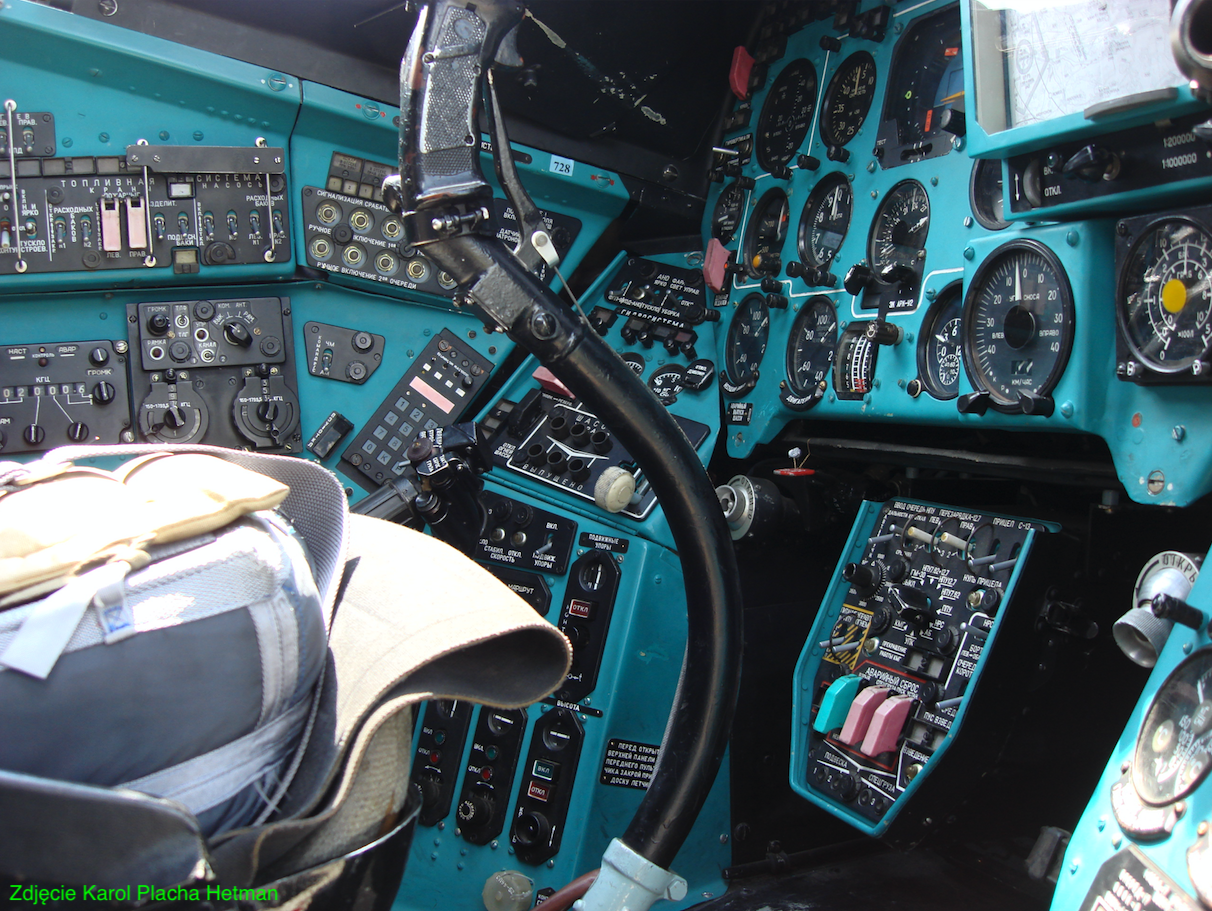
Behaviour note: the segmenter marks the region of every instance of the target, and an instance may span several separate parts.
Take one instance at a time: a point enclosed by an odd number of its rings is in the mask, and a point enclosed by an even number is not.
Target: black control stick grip
[[[521,21],[525,7],[515,0],[487,4],[456,0],[435,0],[420,7],[419,19],[401,65],[400,79],[401,97],[400,147],[402,207],[406,210],[424,209],[449,199],[489,196],[492,192],[479,167],[480,143],[476,116],[481,100],[481,74],[492,62],[503,38]]]

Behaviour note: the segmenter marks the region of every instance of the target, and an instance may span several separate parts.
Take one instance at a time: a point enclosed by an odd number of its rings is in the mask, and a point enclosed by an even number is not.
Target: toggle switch
[[[863,754],[874,757],[881,753],[896,749],[898,740],[914,701],[911,696],[897,694],[889,697],[881,703],[872,716],[860,749]]]
[[[856,674],[847,674],[833,681],[825,692],[813,724],[813,729],[818,733],[827,734],[843,725],[856,695],[861,687],[862,677]]]
[[[863,741],[877,708],[889,697],[891,691],[887,687],[871,686],[861,691],[852,702],[839,737],[841,742],[853,746]]]

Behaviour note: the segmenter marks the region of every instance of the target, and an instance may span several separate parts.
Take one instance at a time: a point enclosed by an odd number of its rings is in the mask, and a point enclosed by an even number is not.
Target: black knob
[[[569,621],[562,630],[575,651],[586,646],[589,641],[589,631],[583,624],[573,621]]]
[[[280,408],[277,402],[271,401],[263,401],[257,407],[256,411],[258,419],[267,425],[271,425],[277,421],[280,416]]]
[[[613,444],[610,434],[604,430],[600,429],[592,432],[589,438],[590,445],[593,450],[598,453],[606,453],[611,449]]]
[[[900,263],[892,263],[881,269],[879,277],[881,282],[888,285],[896,284],[905,285],[910,285],[916,282],[917,275],[915,270],[910,266]]]
[[[832,145],[827,148],[827,156],[830,160],[845,164],[850,158],[850,152],[842,146]]]
[[[346,368],[346,375],[349,380],[356,383],[360,383],[366,379],[368,372],[366,365],[360,361],[351,361]]]
[[[546,451],[541,443],[533,443],[526,449],[526,460],[529,464],[537,466],[544,464],[546,457]]]
[[[149,333],[155,336],[162,336],[166,334],[170,326],[170,321],[167,315],[163,313],[155,313],[147,320],[147,329]]]
[[[842,45],[840,41],[836,36],[827,35],[820,37],[819,45],[823,51],[836,52],[840,51]]]
[[[423,810],[429,812],[435,811],[440,800],[442,788],[439,780],[431,773],[419,777],[415,780],[415,784],[421,794],[422,806]]]
[[[763,292],[770,293],[777,293],[782,291],[782,283],[777,279],[770,276],[765,276],[760,283],[760,287]]]
[[[1045,417],[1051,416],[1055,409],[1055,403],[1052,397],[1024,391],[1020,391],[1018,398],[1023,414]]]
[[[169,350],[169,354],[172,359],[178,363],[182,363],[190,360],[192,356],[192,352],[188,343],[179,339],[170,343]]]
[[[7,443],[7,439],[6,434],[2,431],[0,431],[0,450],[3,450]]]
[[[194,318],[202,322],[208,322],[214,318],[215,312],[214,305],[208,301],[199,301],[194,306]]]
[[[870,268],[864,264],[859,263],[852,266],[847,272],[843,280],[843,285],[846,291],[852,295],[857,296],[863,292],[874,280],[874,274]]]
[[[907,383],[905,388],[907,393],[913,398],[918,398],[924,390],[924,385],[920,378],[914,378]]]
[[[988,410],[990,403],[990,393],[982,390],[962,395],[957,399],[957,410],[962,414],[969,414],[984,415]]]
[[[566,417],[560,413],[552,416],[548,423],[548,431],[555,439],[564,439],[569,434],[569,423]]]
[[[568,465],[568,473],[571,478],[578,482],[583,482],[588,479],[590,472],[589,464],[582,458],[576,457],[569,460]]]
[[[96,404],[107,404],[113,401],[116,393],[113,385],[103,381],[98,383],[93,387],[91,395],[93,400]]]
[[[333,238],[336,243],[342,245],[348,244],[353,238],[353,230],[348,224],[339,224],[333,230]]]
[[[85,441],[89,435],[89,429],[86,424],[79,422],[74,422],[68,427],[67,434],[68,438],[72,441],[78,443]]]
[[[806,281],[811,285],[825,287],[836,287],[837,279],[836,275],[823,268],[818,268],[811,271],[811,275],[807,277]]]
[[[776,309],[786,309],[788,305],[788,299],[785,295],[777,293],[770,293],[766,295],[766,303],[769,308]]]
[[[740,176],[736,178],[737,186],[742,189],[752,189],[756,184],[755,178],[748,176]]]
[[[562,451],[553,448],[546,456],[545,467],[554,475],[558,475],[563,473],[567,466],[567,458]]]
[[[785,272],[789,277],[796,278],[802,277],[810,270],[799,261],[793,260],[787,264]]]
[[[427,437],[418,437],[414,439],[405,452],[405,456],[411,463],[415,465],[426,460],[434,453],[435,447],[433,441]],[[543,450],[540,444],[539,449]]]
[[[904,332],[900,327],[892,324],[883,319],[877,319],[870,322],[865,330],[865,334],[869,341],[879,345],[897,345],[904,339]]]
[[[802,154],[797,157],[797,164],[800,169],[811,171],[815,171],[819,168],[821,163],[819,159],[814,156]]]
[[[930,597],[925,591],[906,585],[902,585],[894,590],[898,613],[903,620],[912,625],[921,627],[929,624],[936,615],[936,610]]]
[[[247,348],[251,346],[252,342],[252,336],[246,325],[242,321],[236,320],[231,320],[224,324],[223,329],[223,335],[225,340],[231,345],[243,348]]]
[[[865,563],[851,563],[845,564],[842,574],[844,579],[852,584],[860,596],[864,598],[874,593],[882,581],[881,571],[875,566]]]
[[[32,424],[25,427],[23,431],[23,439],[29,445],[34,446],[42,444],[45,438],[45,429],[40,425],[36,424]]]
[[[1106,149],[1096,144],[1089,144],[1073,155],[1062,167],[1062,174],[1068,178],[1076,177],[1088,182],[1097,182],[1118,171],[1118,158]]]
[[[519,816],[514,824],[514,838],[519,845],[525,848],[544,846],[548,844],[552,829],[551,824],[542,813],[535,811],[528,811]]]
[[[494,815],[492,801],[482,794],[473,794],[459,802],[457,810],[457,816],[460,826],[472,830],[484,828],[490,824]]]
[[[105,365],[109,362],[110,356],[108,350],[102,347],[95,347],[89,354],[89,360],[95,366],[100,367]]]
[[[175,430],[182,429],[186,423],[186,418],[180,406],[174,403],[169,405],[165,410],[163,416],[163,425]]]
[[[887,577],[891,582],[898,583],[904,579],[908,572],[908,565],[904,559],[898,556],[891,559],[887,565]]]
[[[790,180],[792,176],[792,171],[787,165],[771,165],[769,172],[774,178],[782,180]]]
[[[1167,619],[1193,629],[1200,629],[1204,624],[1204,614],[1181,599],[1162,592],[1154,597],[1151,603],[1152,612],[1160,619]]]
[[[370,333],[363,331],[359,331],[354,334],[352,340],[352,344],[355,349],[361,352],[365,352],[369,350],[373,347],[374,341],[373,337]]]
[[[569,435],[572,446],[578,449],[583,449],[587,442],[590,432],[588,426],[580,422],[576,422],[570,428]]]
[[[949,108],[942,113],[939,122],[939,127],[943,130],[956,136],[964,136],[966,132],[966,117],[963,111],[953,108]]]

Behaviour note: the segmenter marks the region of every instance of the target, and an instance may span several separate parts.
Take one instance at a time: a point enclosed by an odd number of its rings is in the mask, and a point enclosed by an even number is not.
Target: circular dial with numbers
[[[925,390],[936,399],[945,400],[954,399],[958,393],[959,378],[962,368],[962,349],[961,314],[962,306],[961,285],[957,282],[945,288],[931,306],[923,320],[917,351],[919,376]]]
[[[787,384],[791,394],[783,397],[784,403],[794,408],[807,408],[819,401],[825,389],[833,365],[837,344],[837,312],[830,298],[818,295],[810,299],[798,315],[792,327],[786,354]]]
[[[645,360],[643,356],[635,352],[624,352],[620,355],[622,359],[637,376],[642,376],[646,366]]]
[[[1206,776],[1212,765],[1212,650],[1204,648],[1179,664],[1155,695],[1146,715],[1137,740],[1132,767],[1132,783],[1143,801],[1155,805],[1169,804],[1189,794]]]
[[[982,159],[975,162],[971,173],[969,189],[970,206],[975,217],[982,226],[990,230],[1001,230],[1009,226],[1009,222],[1004,219],[1004,207],[1002,165],[1001,160],[991,159]]]
[[[808,197],[801,214],[798,229],[798,253],[803,264],[811,268],[825,268],[829,266],[845,238],[851,218],[853,203],[851,185],[842,172],[833,172],[819,180]]]
[[[723,189],[718,199],[714,210],[711,224],[712,228],[712,236],[719,240],[721,244],[729,244],[736,234],[744,204],[745,192],[735,180]]]
[[[731,386],[752,388],[758,377],[758,369],[767,347],[769,331],[769,313],[764,297],[760,294],[754,293],[747,296],[740,304],[730,323],[725,347],[724,368],[726,379]]]
[[[878,275],[888,267],[903,266],[920,274],[930,222],[930,205],[925,189],[918,181],[910,179],[897,184],[886,194],[877,211],[872,223],[869,244],[869,257],[873,271]]]
[[[787,196],[781,189],[775,188],[765,193],[756,205],[749,222],[743,244],[744,265],[749,275],[754,278],[776,274],[782,270],[781,251],[787,236],[789,221],[789,205]]]
[[[685,371],[679,365],[669,365],[654,372],[648,382],[650,388],[661,402],[667,406],[674,403],[679,393],[683,392],[685,380]]]
[[[765,100],[759,118],[756,136],[756,153],[759,164],[768,171],[785,166],[797,152],[807,133],[814,114],[817,91],[817,74],[810,61],[800,58],[789,63],[775,80]]]
[[[1117,313],[1120,331],[1135,357],[1154,371],[1171,374],[1190,371],[1197,362],[1206,360],[1212,343],[1212,236],[1205,228],[1186,218],[1166,217],[1150,225],[1133,245],[1121,269],[1117,298]]]
[[[872,55],[865,51],[859,51],[846,58],[839,66],[827,88],[821,112],[821,134],[825,144],[837,147],[845,146],[858,133],[874,100],[876,81],[876,66]]]
[[[967,292],[962,318],[964,366],[975,389],[989,391],[992,407],[1008,413],[1022,410],[1022,396],[1044,396],[1056,386],[1067,362],[1073,340],[1074,312],[1070,283],[1056,255],[1034,240],[1017,240],[999,247],[976,270]]]

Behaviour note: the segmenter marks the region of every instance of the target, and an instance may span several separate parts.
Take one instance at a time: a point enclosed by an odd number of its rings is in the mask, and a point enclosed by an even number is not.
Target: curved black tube
[[[634,851],[667,870],[692,827],[714,781],[727,745],[739,690],[742,632],[741,594],[732,541],[713,488],[688,438],[655,396],[580,315],[572,312],[552,291],[538,284],[499,240],[468,235],[429,245],[424,252],[459,282],[479,306],[504,325],[512,339],[532,353],[610,427],[642,469],[667,516],[682,565],[687,601],[688,635],[683,674],[671,712],[661,755],[649,788],[622,840]]]

